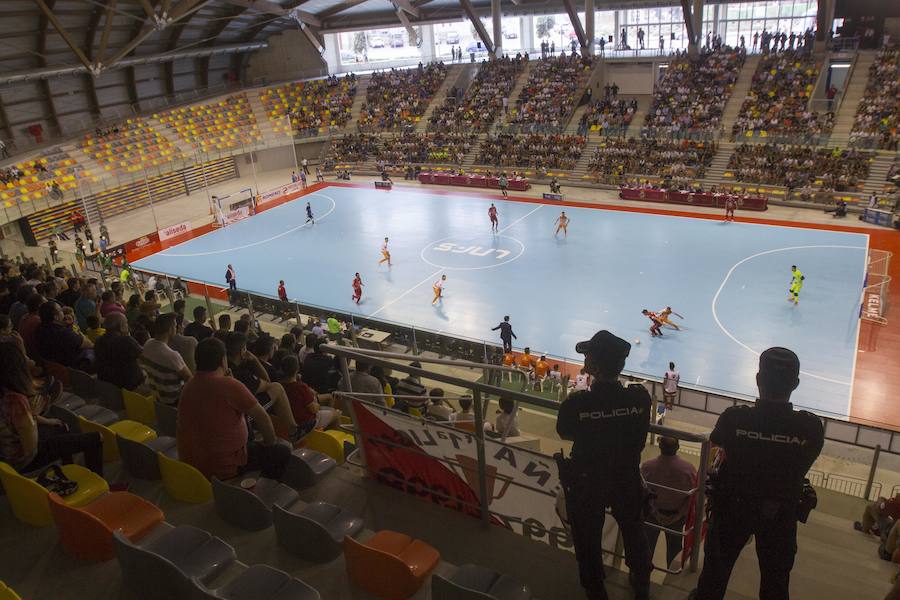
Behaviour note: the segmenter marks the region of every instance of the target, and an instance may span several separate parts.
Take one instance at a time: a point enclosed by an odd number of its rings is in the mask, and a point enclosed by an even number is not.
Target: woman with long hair
[[[86,467],[102,476],[102,439],[99,433],[69,433],[67,427],[62,421],[33,414],[32,403],[38,392],[34,386],[25,356],[13,341],[0,341],[0,459],[21,472],[30,472],[60,460],[67,464],[72,462],[73,454],[83,453]]]

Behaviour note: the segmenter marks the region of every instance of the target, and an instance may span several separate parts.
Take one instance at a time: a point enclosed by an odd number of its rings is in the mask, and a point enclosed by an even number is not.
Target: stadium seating
[[[405,132],[393,137],[383,137],[377,155],[378,159],[392,165],[402,165],[412,163],[447,163],[462,164],[465,155],[475,143],[475,136],[469,133],[455,132],[420,134],[409,132]]]
[[[5,168],[0,168],[0,205],[8,208],[19,202],[28,202],[47,199],[51,195],[47,185],[52,182],[56,183],[62,192],[77,189],[78,179],[90,178],[89,180],[95,182],[99,181],[96,177],[92,177],[89,171],[79,167],[78,163],[66,152],[57,146],[44,150],[29,159],[20,161]]]
[[[596,181],[612,184],[622,183],[629,174],[652,174],[662,178],[677,178],[690,179],[702,177],[715,154],[716,148],[715,143],[688,141],[665,141],[649,139],[630,139],[606,138],[595,149],[588,166],[589,173]]]
[[[157,421],[156,412],[156,404],[152,396],[144,396],[134,391],[123,389],[121,391],[124,407],[127,417],[131,420],[141,423],[150,427],[155,427]]]
[[[59,534],[60,543],[67,552],[82,560],[97,561],[110,560],[115,554],[113,543],[113,532],[119,533],[131,541],[139,540],[164,521],[164,516],[158,507],[136,495],[128,492],[111,492],[82,507],[70,506],[54,492],[49,495],[50,509]]]
[[[860,144],[896,151],[900,142],[900,75],[900,47],[896,47],[882,49],[870,68],[866,91],[859,104],[853,128],[850,135],[851,143]]]
[[[290,552],[312,562],[326,562],[332,560],[341,554],[345,536],[355,537],[362,529],[363,521],[337,506],[323,502],[313,502],[298,512],[276,505],[271,508],[278,544]]]
[[[609,99],[600,99],[592,102],[581,118],[579,125],[579,133],[584,136],[589,132],[604,135],[623,135],[630,124],[637,109],[637,100],[633,98],[629,100],[622,98],[613,98]]]
[[[732,135],[750,137],[757,136],[765,138],[776,134],[812,136],[830,133],[834,123],[834,114],[830,112],[820,113],[810,109],[809,103],[821,66],[814,57],[801,50],[791,50],[783,52],[768,54],[761,58],[753,78],[751,88],[732,129]]]
[[[19,473],[5,462],[0,462],[0,480],[15,518],[25,523],[38,528],[52,524],[52,517],[47,501],[49,491],[32,478]],[[79,465],[63,465],[61,468],[66,477],[78,484],[76,491],[61,500],[68,505],[79,507],[88,504],[109,491],[108,484],[102,477]]]
[[[135,442],[142,443],[156,439],[156,432],[145,425],[132,420],[120,420],[107,426],[90,420],[79,415],[78,420],[80,429],[83,433],[94,432],[101,434],[103,441],[103,459],[106,463],[120,460],[119,452],[116,437],[119,436]]]
[[[214,590],[209,590],[198,577],[192,578],[194,593],[192,600],[320,600],[320,595],[314,588],[282,571],[262,564],[258,564],[250,567],[221,588]]]
[[[584,148],[585,140],[584,136],[556,135],[519,135],[504,133],[489,134],[481,144],[477,163],[505,167],[533,167],[537,169],[556,169],[569,170],[573,169]]]
[[[7,586],[4,582],[0,581],[0,600],[22,600],[20,596],[12,589]]]
[[[160,469],[163,485],[167,493],[174,499],[182,502],[199,504],[209,502],[213,497],[211,484],[200,471],[189,464],[170,457],[159,451],[158,456]]]
[[[217,514],[226,522],[242,529],[253,531],[264,529],[272,525],[272,512],[274,506],[289,506],[296,502],[298,495],[295,490],[274,480],[263,478],[256,479],[254,487],[250,491],[235,483],[224,482],[214,477],[212,481],[213,498]]]
[[[784,186],[790,188],[826,188],[838,191],[860,191],[867,176],[874,154],[853,149],[819,148],[808,146],[785,146],[770,144],[743,144],[736,147],[723,176],[743,182]]]
[[[529,77],[505,121],[512,124],[523,126],[524,131],[532,131],[531,127],[540,128],[548,128],[556,131],[563,127],[574,108],[580,92],[590,73],[592,62],[591,57],[583,57],[573,54],[564,56],[541,59],[531,66]]]
[[[491,569],[477,565],[469,564],[460,566],[452,575],[445,577],[436,573],[432,576],[432,600],[528,600],[532,597],[528,586],[516,581],[508,576],[499,573]]]
[[[463,96],[459,99],[453,95],[448,96],[441,106],[436,108],[429,119],[429,129],[437,131],[451,131],[459,129],[476,132],[486,132],[503,111],[503,97],[508,98],[518,77],[528,62],[523,58],[513,58],[505,57],[497,60],[482,62],[477,74]]]
[[[330,159],[338,163],[346,163],[361,162],[367,159],[371,154],[375,154],[378,150],[375,136],[370,134],[350,134],[334,140],[332,142],[329,154]]]
[[[177,446],[175,438],[166,436],[161,436],[147,442],[141,442],[129,439],[117,434],[116,440],[119,453],[124,469],[133,477],[140,479],[153,481],[161,479],[161,473],[159,464],[158,453],[162,453],[171,458],[177,458]]]
[[[233,95],[219,101],[206,104],[200,104],[173,109],[155,117],[183,140],[195,148],[205,152],[233,149],[262,140],[254,114],[250,107],[246,94],[242,93]]]
[[[425,580],[441,559],[438,551],[424,542],[398,532],[382,530],[364,542],[360,542],[349,536],[344,537],[344,549],[347,571],[352,582],[369,593],[388,600],[405,600],[415,594],[422,586]]]
[[[419,68],[401,70],[394,69],[373,74],[368,84],[365,104],[361,108],[358,124],[361,128],[390,129],[418,123],[433,96],[446,78],[448,68],[442,63],[430,63]]]
[[[79,142],[79,147],[89,156],[102,165],[103,169],[108,172],[122,174],[140,172],[149,167],[159,167],[184,158],[183,154],[172,142],[167,139],[148,121],[139,117],[134,117],[105,129],[98,129],[93,133],[86,134]]]
[[[260,94],[260,99],[276,133],[287,133],[286,117],[290,115],[292,127],[302,133],[323,133],[328,126],[344,126],[351,118],[351,109],[356,91],[356,79],[349,77],[342,78],[328,78],[310,81],[290,83],[267,89]]]
[[[725,107],[745,59],[745,51],[725,47],[718,50],[707,50],[695,59],[685,53],[677,55],[670,63],[662,80],[657,84],[652,105],[645,119],[645,127],[660,132],[678,133],[717,130]]]

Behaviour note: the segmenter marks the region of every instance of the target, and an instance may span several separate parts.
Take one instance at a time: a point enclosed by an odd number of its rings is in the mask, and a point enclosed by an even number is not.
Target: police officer
[[[710,525],[705,548],[705,563],[696,589],[690,597],[695,600],[721,600],[724,596],[734,564],[751,535],[755,536],[761,576],[759,598],[763,600],[787,600],[789,596],[789,579],[796,551],[797,521],[804,521],[815,504],[815,493],[804,481],[805,475],[823,448],[824,430],[819,418],[807,411],[794,411],[788,399],[799,384],[800,362],[795,352],[775,346],[760,354],[757,380],[759,399],[755,406],[732,407],[722,413],[709,439],[724,450],[725,458],[717,473],[710,477]]]
[[[561,483],[566,493],[566,506],[578,562],[581,583],[591,600],[604,600],[608,597],[604,585],[604,571],[602,559],[602,535],[606,508],[610,507],[623,536],[626,556],[636,600],[648,599],[651,567],[651,556],[643,528],[642,510],[645,503],[645,492],[639,469],[641,457],[649,427],[651,399],[646,389],[639,385],[624,387],[618,380],[631,347],[629,343],[604,330],[597,333],[589,340],[576,344],[576,351],[585,355],[585,371],[595,378],[590,390],[576,391],[560,405],[557,426],[559,437],[574,441],[570,460],[558,457]]]

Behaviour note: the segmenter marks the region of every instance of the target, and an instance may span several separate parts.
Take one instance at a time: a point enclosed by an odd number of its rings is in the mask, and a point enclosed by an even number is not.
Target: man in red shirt
[[[879,498],[876,502],[868,504],[862,516],[862,522],[858,521],[854,523],[854,528],[865,533],[879,533],[887,536],[895,522],[900,518],[900,493],[891,499]]]
[[[284,280],[280,280],[279,285],[277,289],[278,296],[282,303],[282,321],[284,321],[291,317],[288,295],[287,294]]]
[[[320,405],[315,391],[308,385],[300,380],[299,374],[299,361],[296,355],[288,354],[283,357],[279,364],[282,376],[279,380],[287,395],[293,415],[299,429],[304,436],[314,429],[323,429],[339,420],[341,412],[330,407],[324,407]]]
[[[251,470],[261,470],[264,478],[281,479],[291,455],[291,446],[278,443],[271,420],[266,412],[246,386],[230,376],[227,364],[225,344],[215,338],[206,338],[198,344],[195,355],[197,372],[183,387],[178,411],[177,440],[179,459],[195,467],[207,477],[215,476],[221,479],[229,479]],[[247,417],[251,418],[262,438],[262,442],[248,441]]]

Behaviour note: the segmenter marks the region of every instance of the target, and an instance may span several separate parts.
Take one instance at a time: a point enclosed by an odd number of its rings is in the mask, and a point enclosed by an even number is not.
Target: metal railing
[[[472,394],[475,423],[474,435],[476,448],[478,488],[478,512],[483,524],[488,527],[491,514],[487,480],[487,463],[485,449],[485,415],[487,407],[486,398],[492,395],[505,398],[520,404],[556,409],[556,403],[520,392],[509,390],[435,371],[429,371],[396,361],[396,354],[327,344],[320,347],[324,352],[335,355],[338,359],[343,380],[349,388],[336,394],[354,398],[348,364],[351,359],[470,390]],[[698,482],[706,482],[710,443],[707,435],[682,431],[650,423],[651,434],[669,436],[682,440],[701,444],[701,456]],[[675,490],[695,498],[694,512],[698,516],[693,527],[693,544],[690,554],[690,571],[697,571],[706,498],[704,484],[688,491]],[[536,494],[547,496],[547,491],[513,481],[511,483]],[[484,364],[453,361],[455,367],[483,368]],[[687,532],[671,530],[648,521],[647,525],[686,537]],[[459,433],[457,429],[436,423],[431,426],[450,430]],[[405,451],[415,453],[409,446],[396,444]],[[552,456],[540,455],[550,464],[554,463]],[[669,571],[668,566],[655,568],[672,573],[681,571]],[[379,410],[390,410],[384,407],[368,403]],[[448,464],[450,459],[433,457]],[[620,558],[616,551],[603,550]],[[364,449],[360,454],[365,465]],[[385,440],[378,438],[378,444],[384,444]],[[357,395],[356,400],[366,402]],[[359,437],[362,433],[357,430],[355,434]]]

